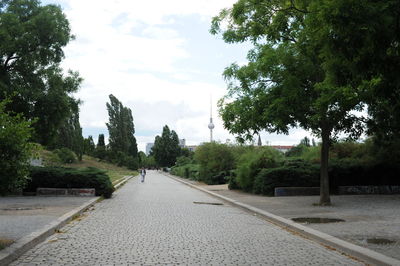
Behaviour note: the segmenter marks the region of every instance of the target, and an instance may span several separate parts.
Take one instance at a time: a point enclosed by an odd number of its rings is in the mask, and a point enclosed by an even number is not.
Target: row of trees
[[[248,63],[244,65],[233,64],[225,70],[224,76],[229,82],[229,94],[219,102],[220,113],[224,121],[224,125],[231,133],[238,134],[241,139],[250,138],[256,133],[262,130],[287,134],[289,128],[298,126],[311,131],[322,139],[321,154],[321,190],[320,205],[330,205],[328,172],[329,148],[340,132],[356,139],[364,131],[389,140],[399,138],[400,126],[400,79],[398,73],[400,66],[400,31],[399,16],[400,4],[399,0],[377,1],[369,0],[363,1],[297,0],[290,1],[282,0],[271,1],[239,0],[229,9],[224,9],[212,22],[211,33],[217,34],[221,33],[226,43],[249,42],[255,47],[248,52]]]
[[[109,146],[105,144],[104,135],[100,136],[97,147],[90,135],[86,140],[82,135],[82,130],[79,120],[79,110],[80,100],[73,97],[80,87],[82,80],[78,73],[70,70],[66,74],[60,65],[64,57],[63,49],[74,37],[71,33],[69,22],[58,5],[43,5],[37,0],[7,0],[0,2],[0,155],[0,176],[1,194],[13,190],[24,183],[29,164],[29,158],[34,157],[34,143],[39,143],[47,149],[54,150],[61,160],[65,157],[65,161],[72,162],[76,156],[81,161],[83,154],[88,154],[126,166],[132,169],[137,169],[139,160],[132,114],[131,110],[123,105],[115,96],[110,95],[110,102],[106,104],[109,115],[109,122],[107,126],[109,133]]]

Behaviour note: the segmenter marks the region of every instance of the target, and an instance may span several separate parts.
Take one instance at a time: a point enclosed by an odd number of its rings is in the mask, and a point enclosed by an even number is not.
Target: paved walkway
[[[197,182],[191,182],[213,192],[285,218],[290,219],[300,217],[311,217],[334,218],[343,219],[345,222],[320,224],[304,224],[304,225],[352,243],[400,260],[400,195],[345,195],[339,196],[335,195],[331,196],[332,206],[314,206],[319,200],[319,196],[277,197],[268,197],[251,194],[235,190],[228,190],[227,185],[208,186]],[[392,242],[391,244],[379,243],[379,238],[383,241],[387,240]],[[377,242],[372,242],[377,239]]]
[[[19,196],[17,197],[0,197],[0,238],[16,241],[25,236],[31,233],[41,229],[48,224],[52,222],[66,213],[93,199],[95,197],[35,197],[37,196],[27,197]]]
[[[89,211],[82,217],[64,227],[59,234],[55,235],[25,254],[11,265],[131,265],[135,264],[146,265],[160,264],[165,265],[189,264],[194,265],[358,265],[359,263],[337,252],[294,234],[288,232],[266,221],[234,207],[222,205],[197,204],[193,202],[206,203],[222,203],[216,199],[155,172],[149,170],[145,183],[138,183],[136,179],[129,182],[114,194],[112,199],[103,201],[95,205],[95,209]]]

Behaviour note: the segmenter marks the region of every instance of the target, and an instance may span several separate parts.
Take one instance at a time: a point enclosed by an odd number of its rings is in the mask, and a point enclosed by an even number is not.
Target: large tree
[[[152,153],[156,161],[159,166],[163,166],[170,167],[174,165],[176,161],[176,159],[180,154],[181,149],[179,145],[179,139],[177,133],[173,130],[171,131],[167,125],[165,125],[162,132],[161,136],[156,136],[153,148],[152,149]]]
[[[396,0],[377,1],[373,0],[358,1],[353,0],[325,1],[317,7],[319,12],[309,14],[320,28],[320,32],[324,32],[324,52],[321,56],[325,62],[325,68],[329,70],[342,86],[356,86],[363,90],[365,102],[368,106],[370,117],[368,121],[369,133],[378,135],[378,138],[389,142],[400,138],[400,77],[399,73],[400,65],[400,1]]]
[[[60,127],[71,114],[72,106],[78,102],[71,95],[77,91],[82,80],[77,73],[71,71],[65,75],[60,67],[60,63],[64,57],[63,49],[73,38],[70,32],[69,23],[59,6],[53,5],[41,6],[40,1],[34,0],[2,0],[0,6],[0,99],[12,97],[12,103],[7,106],[8,110],[22,114],[28,119],[38,118],[37,122],[33,125],[35,129],[35,140],[45,145],[51,144]]]
[[[329,156],[329,146],[338,133],[346,133],[356,138],[363,130],[362,119],[354,113],[363,110],[362,94],[359,88],[350,84],[342,84],[331,68],[327,67],[324,55],[326,47],[325,43],[330,33],[318,24],[319,7],[328,1],[307,0],[297,1],[276,0],[272,1],[240,0],[230,9],[226,9],[213,19],[211,33],[216,34],[222,31],[224,40],[229,43],[249,41],[255,46],[248,53],[248,63],[244,65],[233,64],[225,70],[224,75],[229,82],[229,94],[220,103],[220,113],[224,121],[224,125],[231,133],[238,134],[241,139],[250,138],[256,133],[264,129],[268,131],[287,134],[291,127],[300,127],[311,131],[322,138],[321,156],[320,205],[330,205],[328,168]],[[221,31],[221,21],[227,22],[227,27]]]

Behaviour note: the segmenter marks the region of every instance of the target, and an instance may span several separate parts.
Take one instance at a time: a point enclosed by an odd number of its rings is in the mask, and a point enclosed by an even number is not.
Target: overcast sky
[[[144,151],[147,142],[153,142],[156,135],[161,134],[163,126],[167,125],[190,145],[198,144],[210,140],[208,127],[210,112],[210,94],[213,100],[214,138],[222,142],[235,139],[224,129],[216,111],[216,101],[226,93],[226,84],[221,75],[225,67],[234,62],[241,63],[246,62],[246,53],[249,48],[246,44],[239,45],[227,44],[222,41],[220,36],[213,36],[209,32],[211,18],[219,13],[222,8],[231,6],[235,1],[229,0],[157,0],[149,1],[127,0],[45,0],[42,4],[55,3],[62,7],[71,25],[72,33],[77,37],[65,49],[66,58],[63,63],[63,68],[78,71],[85,80],[76,96],[82,100],[80,120],[84,136],[92,135],[96,141],[99,133],[108,135],[106,124],[108,117],[106,106],[109,94],[116,96],[123,104],[132,110],[139,149]],[[263,144],[284,145],[297,144],[307,133],[301,130],[293,130],[289,136],[261,133]]]

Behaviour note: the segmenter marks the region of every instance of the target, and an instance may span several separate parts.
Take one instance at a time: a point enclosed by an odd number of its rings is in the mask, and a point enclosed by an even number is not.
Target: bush
[[[53,153],[57,155],[62,163],[73,163],[77,162],[77,157],[75,153],[69,149],[64,147],[63,148],[54,150]]]
[[[36,145],[29,142],[32,133],[31,122],[26,121],[20,115],[10,114],[5,111],[5,105],[8,101],[2,101],[0,104],[0,195],[4,195],[11,192],[21,189],[27,181],[27,177],[29,166],[30,158],[32,158]]]
[[[195,161],[199,163],[199,180],[204,182],[209,185],[218,184],[222,184],[226,182],[224,173],[228,172],[233,169],[234,165],[234,157],[231,148],[226,145],[213,142],[211,143],[207,143],[200,146],[198,148],[195,152]]]
[[[236,176],[236,185],[241,188],[245,191],[251,192],[253,189],[255,176],[264,168],[273,168],[279,166],[284,156],[278,151],[272,148],[268,147],[263,147],[249,150],[241,156],[237,165]]]
[[[102,170],[92,167],[80,169],[65,168],[59,167],[31,167],[30,172],[30,180],[24,190],[28,192],[35,192],[38,187],[55,188],[95,188],[97,196],[103,196],[106,198],[110,198],[114,190],[115,190],[108,175]]]
[[[237,182],[236,175],[236,168],[235,170],[231,170],[229,173],[229,176],[225,177],[227,178],[228,185],[228,189],[232,190],[236,189],[240,189],[240,187]]]
[[[190,179],[194,180],[198,180],[199,174],[199,165],[197,164],[189,163],[191,164],[186,164],[182,166],[175,166],[171,168],[171,173],[174,175],[180,176],[181,177]]]
[[[276,168],[269,169],[265,169],[261,170],[255,178],[253,190],[256,194],[270,195],[270,196],[274,195],[274,189],[277,187],[308,187],[319,186],[319,166],[300,161],[296,161],[292,162],[288,161],[284,166]]]

